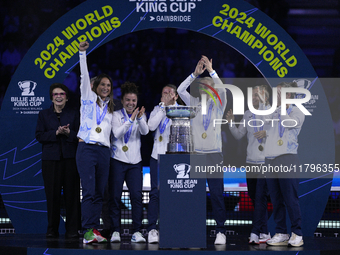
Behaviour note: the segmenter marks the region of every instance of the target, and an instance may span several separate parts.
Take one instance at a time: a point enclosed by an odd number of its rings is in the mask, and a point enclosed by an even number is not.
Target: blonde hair
[[[204,82],[205,80],[208,81],[210,86],[214,87],[215,85],[214,80],[210,77],[205,77],[203,78],[202,78],[199,80],[201,84],[203,80]]]

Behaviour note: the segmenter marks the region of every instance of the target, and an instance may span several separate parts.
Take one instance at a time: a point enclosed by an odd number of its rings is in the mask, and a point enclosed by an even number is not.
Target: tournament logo
[[[313,84],[310,80],[306,79],[297,79],[292,81],[295,82],[297,84],[298,88],[307,89],[305,90],[310,90],[314,83],[313,81]],[[306,96],[303,94],[296,94],[296,98],[303,98]]]
[[[303,79],[297,79],[292,82],[295,82],[297,84],[298,88],[307,89],[305,90],[310,90],[316,81],[316,79],[312,81],[305,79],[301,78]],[[311,97],[309,101],[305,102],[304,106],[309,112],[313,112],[316,107],[315,103],[319,98],[319,96],[317,95],[311,95]],[[303,94],[297,93],[295,97],[299,99],[304,98],[305,96],[305,94]]]
[[[311,86],[315,83],[313,81],[313,84],[310,80],[306,79],[299,79],[292,81],[295,82],[299,88],[302,88],[310,90]]]
[[[36,88],[37,84],[36,82],[29,80],[25,80],[27,81],[22,81],[18,82],[18,85],[21,91],[22,91],[21,96],[34,96],[34,89]]]
[[[177,173],[177,177],[178,179],[181,178],[189,178],[189,174],[191,167],[189,164],[182,163],[180,164],[175,164],[173,167],[176,173]]]

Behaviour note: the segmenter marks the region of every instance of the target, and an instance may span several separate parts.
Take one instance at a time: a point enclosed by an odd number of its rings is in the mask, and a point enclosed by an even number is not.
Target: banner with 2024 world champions
[[[78,64],[78,43],[85,40],[90,41],[90,47],[86,53],[91,54],[100,46],[119,37],[142,30],[156,28],[181,28],[210,36],[214,40],[221,40],[236,50],[250,61],[265,78],[283,78],[289,80],[300,78],[309,80],[308,89],[318,100],[314,100],[312,116],[306,116],[304,127],[299,136],[299,155],[302,163],[318,164],[334,164],[334,141],[331,117],[326,98],[319,80],[312,66],[300,48],[288,34],[274,21],[258,9],[244,1],[218,0],[214,1],[202,0],[193,1],[165,0],[153,1],[119,0],[89,0],[71,10],[59,19],[40,36],[24,57],[13,76],[6,93],[0,115],[2,130],[1,134],[0,171],[2,177],[0,181],[0,191],[9,216],[17,233],[44,233],[46,229],[46,206],[43,182],[41,174],[41,146],[35,139],[35,129],[38,111],[50,107],[49,86],[55,82],[63,82],[67,75]],[[301,181],[299,191],[302,215],[308,214],[308,218],[303,218],[304,235],[312,235],[324,210],[331,185],[331,173],[329,179],[319,178]],[[320,133],[325,135],[318,139]],[[307,201],[316,201],[313,204]]]

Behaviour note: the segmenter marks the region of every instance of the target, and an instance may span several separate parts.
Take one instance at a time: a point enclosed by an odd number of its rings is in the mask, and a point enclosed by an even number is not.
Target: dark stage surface
[[[340,254],[340,245],[339,238],[331,237],[330,238],[324,237],[313,238],[309,237],[304,238],[304,247],[267,246],[266,244],[256,245],[247,245],[248,236],[231,235],[227,236],[227,245],[213,245],[214,238],[208,238],[207,243],[207,249],[159,249],[158,244],[135,244],[130,242],[130,236],[122,237],[122,243],[115,243],[94,244],[86,245],[82,243],[82,239],[65,239],[62,235],[56,239],[46,239],[44,234],[5,234],[0,236],[0,255],[45,254],[55,255],[58,254],[112,254],[113,250],[117,254],[136,254],[138,251],[140,254],[158,251],[160,255],[174,253],[186,254],[191,253],[210,254],[219,251],[225,251],[229,254],[249,254],[254,253],[261,254],[265,251],[265,254],[306,254],[320,254],[324,255],[329,254]]]

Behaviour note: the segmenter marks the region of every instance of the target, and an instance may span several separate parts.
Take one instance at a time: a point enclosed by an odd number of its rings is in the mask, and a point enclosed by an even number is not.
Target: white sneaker
[[[159,241],[159,234],[157,230],[155,229],[151,229],[153,230],[149,231],[148,236],[148,243],[152,244],[160,242]]]
[[[114,234],[112,234],[110,242],[113,243],[117,243],[121,242],[120,233],[116,231],[114,232],[112,233]]]
[[[260,233],[259,239],[259,243],[266,243],[270,238],[271,240],[271,236],[270,233],[266,234],[264,233]]]
[[[278,233],[274,235],[273,238],[269,239],[266,243],[269,245],[287,245],[288,243],[289,238],[289,234],[286,234]]]
[[[221,245],[226,244],[226,238],[225,234],[224,234],[220,232],[218,234],[217,232],[216,238],[214,244],[217,245]]]
[[[301,236],[299,236],[292,232],[292,233],[291,237],[288,242],[288,246],[300,247],[301,246],[304,244],[303,239],[303,237]]]
[[[145,238],[143,236],[140,232],[136,232],[132,235],[131,242],[136,243],[141,243],[146,242]]]
[[[259,236],[254,233],[251,233],[249,240],[249,244],[259,244]]]

